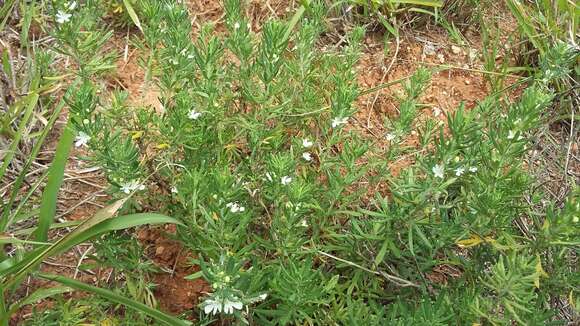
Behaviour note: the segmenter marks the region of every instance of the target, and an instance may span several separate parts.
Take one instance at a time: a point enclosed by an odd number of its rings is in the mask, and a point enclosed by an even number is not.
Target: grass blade
[[[19,309],[26,305],[34,304],[39,301],[56,295],[73,291],[71,287],[60,286],[59,287],[55,287],[40,289],[34,292],[25,298],[19,301],[12,304],[9,308],[7,313],[8,319],[13,314]]]
[[[107,289],[100,288],[69,278],[61,276],[41,273],[37,276],[44,279],[60,283],[66,286],[79,290],[91,293],[102,297],[110,301],[125,305],[127,307],[133,309],[167,325],[183,326],[187,325],[191,325],[191,323],[166,314],[158,310],[141,303],[115,293]]]
[[[43,128],[42,133],[36,141],[27,160],[14,183],[12,192],[8,203],[3,203],[2,209],[3,209],[0,225],[0,232],[5,230],[5,228],[11,224],[22,208],[27,200],[28,199],[23,199],[18,207],[14,211],[12,208],[23,182],[25,181],[26,175],[30,167],[36,159],[43,145],[46,138],[60,115],[60,113],[65,105],[64,97],[56,107],[48,121],[47,125]],[[35,185],[24,198],[28,198],[38,185]],[[77,84],[79,80],[75,80],[71,85],[73,89]]]
[[[306,9],[309,5],[310,1],[309,0],[305,0],[301,2],[303,3],[298,10],[294,15],[290,21],[288,25],[287,29],[284,35],[284,41],[288,40],[293,30],[298,22],[302,17]]]
[[[38,224],[36,234],[36,240],[40,242],[46,242],[49,228],[53,221],[56,211],[56,207],[58,199],[58,193],[63,181],[66,162],[67,162],[74,139],[74,133],[70,120],[66,126],[57,146],[54,159],[49,169],[49,171],[47,183],[42,195]]]
[[[136,28],[137,26],[142,33],[143,31],[140,21],[138,17],[129,0],[123,0],[123,3],[131,19],[136,26]]]
[[[2,262],[5,267],[0,272],[0,277],[9,276],[11,278],[5,282],[7,287],[12,285],[41,263],[46,258],[63,252],[71,248],[76,245],[95,237],[111,231],[120,230],[146,224],[165,224],[169,223],[178,224],[182,224],[175,219],[164,215],[152,213],[146,213],[127,215],[115,218],[110,218],[115,214],[125,201],[127,199],[123,199],[105,208],[81,224],[70,233],[57,241],[47,248],[40,248],[33,251],[26,255],[24,259],[12,265],[10,263]]]

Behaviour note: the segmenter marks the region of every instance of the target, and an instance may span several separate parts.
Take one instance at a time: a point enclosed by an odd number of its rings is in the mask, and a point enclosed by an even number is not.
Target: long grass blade
[[[47,248],[36,249],[29,254],[21,261],[0,271],[0,277],[7,276],[11,277],[6,282],[7,286],[12,285],[25,275],[30,272],[46,258],[63,252],[74,246],[93,238],[111,231],[120,230],[146,224],[168,224],[166,223],[180,224],[180,222],[173,218],[159,214],[147,213],[128,215],[115,218],[110,218],[121,206],[114,206],[109,208],[110,210],[102,213],[110,216],[101,215],[90,219],[80,225],[74,230]],[[96,224],[93,223],[99,220],[102,222]]]
[[[47,184],[43,192],[41,203],[36,235],[36,240],[40,242],[45,242],[48,237],[48,231],[55,215],[58,198],[58,193],[63,181],[66,162],[67,162],[74,139],[74,132],[70,121],[68,122],[64,130],[57,146],[54,159],[49,169]]]
[[[166,314],[158,310],[141,303],[115,293],[109,290],[93,286],[87,284],[67,277],[42,273],[37,275],[42,279],[53,281],[78,290],[89,292],[102,297],[112,302],[122,304],[131,309],[133,309],[167,325],[176,326],[180,326],[191,325],[191,323]]]
[[[7,314],[9,319],[11,314],[13,314],[19,309],[27,305],[34,304],[39,301],[59,294],[67,293],[73,291],[73,289],[69,287],[63,286],[56,287],[52,287],[48,288],[40,289],[34,292],[23,299],[19,301],[12,304],[9,308]]]
[[[123,0],[123,3],[131,19],[138,29],[142,32],[143,32],[143,30],[139,19],[137,14],[136,13],[129,0]]]
[[[36,140],[27,160],[14,183],[12,187],[12,192],[9,200],[7,203],[3,203],[2,210],[2,214],[0,224],[0,232],[4,231],[6,227],[10,225],[24,205],[31,192],[24,197],[18,207],[14,211],[12,208],[17,196],[18,195],[22,184],[25,180],[27,174],[30,167],[36,159],[43,145],[46,138],[60,115],[60,113],[65,105],[64,97],[55,108],[45,127],[43,129],[41,134]],[[71,84],[70,89],[74,89],[78,83],[78,79]],[[33,191],[34,189],[29,190]]]

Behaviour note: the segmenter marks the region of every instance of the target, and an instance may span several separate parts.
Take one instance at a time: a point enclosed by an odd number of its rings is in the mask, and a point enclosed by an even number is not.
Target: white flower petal
[[[91,137],[82,131],[80,131],[77,136],[75,140],[75,146],[78,147],[86,146],[90,140],[91,138]]]
[[[439,164],[436,164],[432,169],[432,171],[436,178],[437,177],[443,179],[444,177],[444,166]]]
[[[196,120],[200,117],[202,113],[201,112],[197,112],[197,111],[193,109],[189,112],[188,117],[188,118],[192,120]]]
[[[65,12],[59,10],[56,15],[56,22],[60,24],[63,24],[69,22],[72,15]]]
[[[304,148],[308,148],[312,146],[313,144],[313,142],[306,138],[302,140],[302,145]]]
[[[283,185],[287,185],[291,183],[292,179],[291,177],[287,176],[283,176],[281,179],[281,184]]]
[[[336,128],[343,125],[347,123],[349,118],[347,117],[336,117],[332,120],[331,124],[332,128]]]

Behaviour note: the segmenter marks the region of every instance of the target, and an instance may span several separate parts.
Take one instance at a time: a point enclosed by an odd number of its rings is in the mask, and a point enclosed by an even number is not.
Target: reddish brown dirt
[[[199,267],[193,266],[189,263],[191,255],[184,249],[180,243],[174,240],[168,239],[167,233],[175,233],[175,226],[165,226],[165,232],[159,229],[147,228],[143,228],[137,233],[137,237],[147,249],[150,257],[164,272],[153,275],[153,280],[158,285],[155,290],[155,295],[162,310],[175,314],[180,314],[184,312],[192,310],[199,302],[199,298],[212,290],[203,279],[190,280],[186,280],[185,277],[199,271]]]
[[[131,51],[126,60],[123,58],[119,59],[116,63],[117,68],[115,74],[112,78],[121,88],[128,92],[129,96],[129,104],[137,106],[149,106],[154,108],[160,113],[163,109],[162,105],[159,99],[159,92],[158,90],[152,81],[147,82],[145,79],[145,69],[137,64],[140,53],[137,49]]]
[[[380,34],[369,34],[365,41],[366,47],[357,69],[359,73],[359,87],[364,90],[410,76],[420,67],[435,68],[443,66],[451,66],[457,68],[444,70],[433,74],[429,85],[420,98],[420,102],[425,108],[421,111],[417,120],[419,125],[427,118],[432,118],[445,122],[445,113],[452,113],[463,101],[467,109],[471,109],[489,93],[488,87],[481,73],[472,71],[480,68],[480,60],[471,63],[468,53],[469,49],[463,49],[458,53],[453,52],[449,41],[445,39],[445,32],[439,29],[436,33],[432,33],[429,40],[419,40],[410,36],[403,38],[400,44],[396,59],[390,70],[386,71],[393,59],[393,55],[385,56],[383,42]],[[358,99],[354,128],[361,133],[379,139],[384,140],[379,143],[387,148],[388,142],[383,138],[387,131],[385,124],[385,119],[396,119],[398,115],[398,105],[402,90],[401,83],[364,96]],[[431,55],[425,55],[424,50],[428,41],[437,44],[435,53]],[[405,145],[412,146],[416,145],[417,141],[416,134],[406,141]],[[475,43],[470,48],[480,53],[481,44]],[[439,116],[434,116],[434,112],[439,112]],[[390,47],[397,47],[394,43]],[[442,57],[444,62],[439,62]],[[391,52],[397,51],[391,48]]]

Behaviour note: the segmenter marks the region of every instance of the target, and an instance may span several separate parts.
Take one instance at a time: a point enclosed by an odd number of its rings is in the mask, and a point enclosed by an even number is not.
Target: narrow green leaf
[[[16,0],[7,0],[9,1],[5,1],[1,9],[0,10],[0,19],[2,20],[0,24],[0,31],[3,31],[5,25],[10,17],[10,13],[11,14],[14,7],[17,2]]]
[[[167,325],[177,326],[186,325],[191,325],[191,323],[166,314],[158,310],[141,303],[125,297],[106,289],[100,288],[69,278],[61,276],[42,273],[37,275],[44,279],[60,283],[69,287],[79,290],[88,292],[102,297],[110,301],[125,305],[128,308],[133,309]]]
[[[374,263],[375,266],[378,266],[383,260],[386,254],[389,247],[389,241],[388,239],[384,241],[379,252],[375,258]]]
[[[21,244],[25,244],[44,245],[42,246],[50,245],[50,243],[45,242],[41,242],[25,240],[9,236],[4,236],[0,235],[0,244],[15,244],[13,243]]]
[[[131,19],[138,29],[142,32],[143,32],[140,21],[138,17],[129,0],[123,0],[123,3]]]
[[[125,200],[121,200],[100,211],[100,214],[94,216],[80,225],[74,230],[45,249],[41,248],[31,252],[21,261],[3,270],[0,270],[0,277],[10,275],[10,279],[5,283],[11,285],[29,272],[48,257],[61,253],[76,245],[95,237],[111,231],[124,229],[147,224],[182,224],[173,218],[164,215],[152,213],[145,213],[122,216],[115,218],[111,218],[120,207]]]
[[[13,210],[13,205],[17,197],[20,192],[21,186],[25,179],[31,165],[35,162],[47,136],[57,120],[66,103],[63,97],[55,108],[50,117],[47,124],[43,129],[41,135],[37,138],[35,143],[26,162],[22,168],[13,186],[13,189],[8,202],[3,204],[2,208],[3,210],[0,225],[0,232],[4,231],[6,227],[10,225],[16,218],[19,212],[25,205],[28,199],[32,194],[45,176],[43,175],[35,184],[23,198],[17,208]],[[77,79],[71,84],[70,89],[73,89],[78,84],[79,80]]]
[[[295,14],[294,15],[288,24],[287,30],[286,31],[284,35],[284,41],[288,41],[289,38],[293,30],[298,22],[302,17],[306,9],[309,5],[309,0],[304,0],[302,4]]]
[[[12,304],[8,310],[8,316],[12,315],[19,309],[26,305],[33,304],[46,298],[48,298],[56,295],[73,291],[71,287],[60,286],[58,287],[42,288],[37,290],[23,299],[19,301]]]
[[[24,14],[21,20],[21,26],[20,41],[22,46],[29,47],[28,37],[29,39],[29,32],[32,20],[33,15],[35,10],[35,2],[30,2],[28,5],[26,2],[22,2],[21,7]]]
[[[4,49],[2,53],[2,66],[6,75],[8,79],[9,80],[13,80],[13,73],[9,55],[8,48],[4,48]]]
[[[40,242],[45,242],[48,237],[48,230],[53,221],[56,211],[58,193],[63,181],[65,166],[69,156],[72,145],[74,141],[74,132],[72,126],[72,122],[69,120],[62,134],[56,149],[54,159],[49,169],[49,171],[47,183],[42,195],[39,218],[36,234],[36,240]]]
[[[421,5],[421,6],[434,7],[438,8],[443,6],[443,1],[431,0],[391,0],[392,3],[406,4]]]
[[[75,220],[77,221],[73,221],[58,223],[52,223],[49,229],[56,229],[77,226],[83,222],[83,220]],[[33,234],[36,229],[36,227],[31,227],[33,228],[29,228],[17,230],[11,233],[15,236]]]
[[[189,280],[194,280],[200,278],[202,275],[203,277],[203,271],[200,270],[200,271],[194,273],[190,275],[184,277],[184,279]]]
[[[13,258],[7,259],[0,264],[0,266],[8,266],[4,269],[0,267],[0,277],[11,275],[11,279],[6,283],[13,283],[28,272],[33,268],[38,265],[46,258],[50,256],[70,248],[64,245],[73,242],[69,239],[75,239],[86,230],[103,221],[113,216],[127,199],[122,199],[98,211],[90,218],[84,221],[71,232],[54,243],[49,247],[45,248],[39,248],[28,252],[22,260],[14,264]]]

